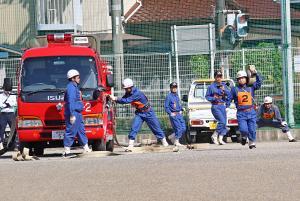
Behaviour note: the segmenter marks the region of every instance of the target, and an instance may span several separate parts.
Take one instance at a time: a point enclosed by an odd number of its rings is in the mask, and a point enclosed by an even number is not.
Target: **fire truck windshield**
[[[53,94],[60,95],[65,89],[68,83],[67,72],[71,69],[75,69],[79,71],[80,75],[80,87],[82,91],[90,91],[96,89],[98,85],[97,80],[97,73],[96,66],[94,58],[90,57],[82,56],[57,56],[53,57],[45,57],[29,58],[24,61],[21,72],[21,92],[27,96],[29,96],[25,99],[33,99],[28,97],[34,94],[47,93],[44,95]],[[35,96],[41,97],[41,95],[37,95]]]

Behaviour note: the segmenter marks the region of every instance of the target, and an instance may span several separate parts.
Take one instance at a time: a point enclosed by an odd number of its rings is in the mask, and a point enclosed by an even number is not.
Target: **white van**
[[[210,136],[215,130],[217,126],[217,123],[211,112],[211,103],[205,99],[206,92],[209,85],[214,82],[214,79],[202,79],[200,80],[194,80],[190,87],[189,94],[183,96],[182,100],[187,102],[188,112],[188,116],[187,114],[188,119],[189,137],[191,142],[195,142],[202,141],[198,139],[201,139],[206,134],[209,134],[209,138],[206,136],[208,140],[210,140]],[[227,126],[229,129],[227,136],[229,136],[233,142],[238,142],[238,137],[236,133],[238,126],[236,115],[236,109],[234,103],[232,102],[229,110],[227,114]],[[226,83],[226,85],[229,89],[235,85],[233,80],[229,79],[224,79],[222,82]]]

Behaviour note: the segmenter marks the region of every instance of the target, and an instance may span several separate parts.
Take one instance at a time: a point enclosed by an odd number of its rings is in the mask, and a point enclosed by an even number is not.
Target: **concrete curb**
[[[257,133],[257,140],[258,142],[273,141],[284,140],[288,140],[287,136],[279,129],[274,129],[270,130],[258,130]],[[143,139],[144,140],[147,139],[152,140],[156,140],[156,137],[152,134],[138,134],[136,139],[136,143],[141,143]],[[291,129],[291,132],[295,139],[300,140],[300,129]],[[117,135],[118,141],[121,143],[128,143],[128,139],[127,135]]]

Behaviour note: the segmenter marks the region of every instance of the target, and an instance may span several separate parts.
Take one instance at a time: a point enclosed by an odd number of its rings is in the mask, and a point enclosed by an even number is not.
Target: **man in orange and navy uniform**
[[[254,91],[260,88],[262,84],[262,78],[257,72],[254,65],[251,65],[249,70],[254,74],[256,74],[256,80],[251,87],[247,85],[247,73],[244,71],[239,71],[237,74],[237,80],[238,84],[236,87],[232,87],[231,91],[231,95],[230,99],[234,100],[237,110],[237,117],[239,128],[240,133],[241,131],[242,139],[241,144],[245,146],[248,137],[249,141],[249,148],[251,149],[256,148],[255,141],[256,143],[256,116],[254,96]]]
[[[273,104],[272,103],[272,98],[268,96],[269,97],[265,97],[263,106],[261,105],[258,111],[258,117],[257,124],[258,128],[263,127],[271,127],[278,128],[282,129],[282,132],[286,134],[289,140],[289,142],[296,142],[289,129],[287,122],[285,122],[282,118],[279,110],[277,106]]]
[[[162,142],[163,146],[168,146],[168,144],[166,140],[165,135],[161,128],[159,121],[146,96],[138,88],[134,87],[133,81],[128,78],[123,81],[123,87],[125,91],[125,95],[121,98],[118,98],[114,96],[110,96],[110,98],[120,104],[129,104],[129,103],[134,107],[136,108],[135,115],[134,119],[133,120],[131,130],[128,136],[129,138],[129,144],[128,149],[132,148],[134,145],[134,141],[138,132],[139,132],[144,121],[145,121],[153,133],[154,133],[158,140]]]

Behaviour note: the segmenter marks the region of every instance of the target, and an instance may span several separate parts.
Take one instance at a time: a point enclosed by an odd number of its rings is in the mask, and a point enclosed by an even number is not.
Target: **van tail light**
[[[228,124],[238,124],[238,123],[237,119],[229,119],[228,122]]]
[[[201,120],[191,120],[191,125],[202,125],[205,123]]]

